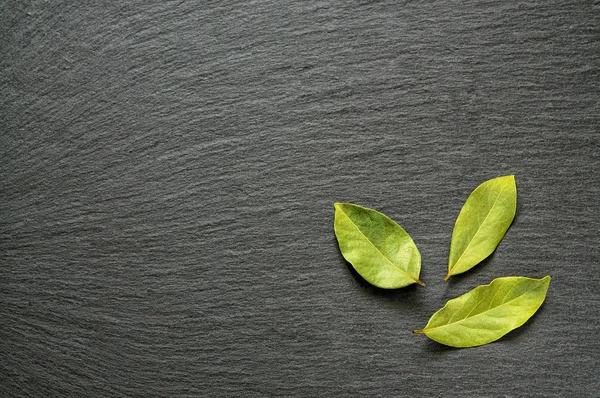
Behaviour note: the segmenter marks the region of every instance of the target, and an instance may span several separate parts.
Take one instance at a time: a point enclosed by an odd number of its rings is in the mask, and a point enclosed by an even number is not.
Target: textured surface
[[[599,247],[600,6],[592,1],[338,2],[321,1],[83,2],[6,0],[0,3],[0,366],[0,397],[185,396],[561,396],[592,397],[598,393],[600,292]],[[447,348],[414,334],[445,301],[502,275],[539,276],[553,276],[545,303],[526,325],[488,346],[459,350]],[[352,202],[380,210],[406,228],[421,251],[424,288],[414,285],[394,293],[366,286],[339,254],[333,230],[333,201]],[[443,284],[453,223],[468,193],[484,179],[515,173],[519,195],[516,219],[495,253],[474,269]]]

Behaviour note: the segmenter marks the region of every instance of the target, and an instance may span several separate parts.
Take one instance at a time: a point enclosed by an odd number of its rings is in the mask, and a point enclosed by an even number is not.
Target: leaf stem
[[[426,285],[424,282],[418,279],[417,278],[416,283],[417,283],[422,286],[425,287]]]
[[[419,329],[421,330],[413,330],[413,333],[416,334],[422,334],[424,333],[424,329]]]

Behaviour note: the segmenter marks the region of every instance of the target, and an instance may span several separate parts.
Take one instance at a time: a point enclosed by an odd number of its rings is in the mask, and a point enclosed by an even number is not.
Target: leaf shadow
[[[442,344],[430,339],[426,337],[425,348],[428,352],[440,354],[443,353],[459,350],[460,348],[448,346]]]

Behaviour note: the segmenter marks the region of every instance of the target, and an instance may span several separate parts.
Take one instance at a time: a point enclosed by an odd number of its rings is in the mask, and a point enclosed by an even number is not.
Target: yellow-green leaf
[[[385,215],[375,210],[348,203],[334,203],[335,213],[334,229],[342,255],[366,281],[380,288],[399,288],[416,283],[425,286],[419,279],[421,264],[421,256],[415,244],[409,234],[395,222]]]
[[[514,218],[516,209],[516,187],[514,175],[510,175],[489,180],[478,186],[470,195],[461,210],[454,227],[451,240],[447,275],[443,281],[447,281],[450,276],[462,273],[472,268],[492,253],[502,239]]]
[[[424,329],[413,331],[417,333],[423,333],[433,340],[446,345],[456,347],[468,347],[477,346],[489,343],[498,339],[509,332],[523,325],[538,309],[545,299],[551,277],[547,276],[541,279],[535,279],[524,277],[505,277],[496,279],[488,285],[480,286],[457,298],[448,301],[445,306],[432,316]]]

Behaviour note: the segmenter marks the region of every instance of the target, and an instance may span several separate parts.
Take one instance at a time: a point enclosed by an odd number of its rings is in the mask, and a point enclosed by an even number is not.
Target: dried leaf
[[[510,175],[489,180],[481,184],[471,193],[460,212],[455,224],[451,241],[447,276],[444,281],[448,280],[450,276],[462,273],[472,268],[492,253],[502,239],[514,218],[516,209],[516,187],[514,175]]]
[[[335,213],[334,229],[342,255],[366,281],[380,288],[399,288],[416,283],[425,286],[419,279],[421,264],[421,256],[415,244],[409,234],[390,218],[380,212],[353,204],[347,203],[334,203]]]
[[[432,316],[424,329],[413,332],[423,333],[433,340],[446,345],[456,347],[468,347],[477,346],[489,343],[498,339],[512,330],[521,326],[537,311],[545,299],[551,277],[547,276],[541,279],[535,279],[524,277],[505,277],[496,279],[488,285],[480,286],[457,298],[448,301],[445,306]]]

